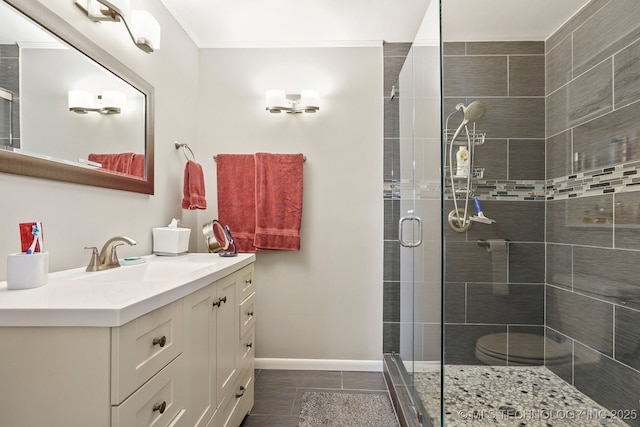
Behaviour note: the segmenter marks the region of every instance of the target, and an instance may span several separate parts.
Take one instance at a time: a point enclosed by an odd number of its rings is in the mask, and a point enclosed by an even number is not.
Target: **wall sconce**
[[[117,91],[104,91],[99,95],[95,95],[87,91],[75,90],[68,91],[68,104],[69,110],[79,114],[86,114],[89,112],[97,112],[105,115],[116,114],[120,114],[125,105],[126,101],[125,95]]]
[[[116,22],[122,21],[135,45],[145,52],[150,53],[160,48],[160,25],[149,12],[142,10],[130,10],[129,4],[129,0],[74,0],[75,4],[84,11],[91,20],[95,22],[107,21]]]
[[[319,110],[319,96],[317,92],[313,90],[302,90],[299,92],[290,92],[286,93],[282,90],[266,90],[266,110],[272,113],[280,113],[284,111],[290,114],[303,113],[314,113]]]

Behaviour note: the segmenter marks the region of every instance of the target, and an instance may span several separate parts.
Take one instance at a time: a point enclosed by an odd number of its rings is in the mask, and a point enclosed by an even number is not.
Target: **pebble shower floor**
[[[636,419],[640,414],[618,414],[603,407],[577,390],[545,367],[521,367],[445,365],[445,402],[444,427],[491,426],[545,427],[560,426],[628,426],[619,418]],[[434,425],[440,426],[440,368],[415,373],[415,386]]]

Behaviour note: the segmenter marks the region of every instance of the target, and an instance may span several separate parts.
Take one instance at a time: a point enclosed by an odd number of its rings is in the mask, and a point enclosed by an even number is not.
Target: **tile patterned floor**
[[[314,371],[288,370],[256,370],[255,401],[254,406],[250,413],[244,420],[240,427],[298,427],[299,416],[301,408],[301,398],[303,393],[307,391],[317,391],[343,393],[353,392],[362,393],[372,393],[389,395],[382,372]]]
[[[449,365],[445,367],[445,425],[454,427],[461,426],[484,426],[543,427],[574,427],[627,426],[624,422],[612,418],[610,412],[571,386],[545,367],[526,367]],[[415,373],[416,387],[428,412],[432,416],[435,425],[440,425],[440,369],[434,369]]]

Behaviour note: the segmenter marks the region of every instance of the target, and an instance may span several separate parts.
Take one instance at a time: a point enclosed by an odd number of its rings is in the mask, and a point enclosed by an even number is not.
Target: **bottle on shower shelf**
[[[464,146],[460,146],[456,154],[456,162],[457,166],[456,171],[456,177],[467,177],[470,172],[470,159],[469,152],[466,146],[462,145]]]

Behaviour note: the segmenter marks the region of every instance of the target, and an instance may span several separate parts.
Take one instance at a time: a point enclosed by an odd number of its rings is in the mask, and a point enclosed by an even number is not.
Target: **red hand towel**
[[[300,250],[300,231],[302,212],[303,188],[303,154],[280,154],[256,153],[255,157],[256,167],[256,224],[254,245],[260,249],[293,250]]]
[[[223,224],[229,226],[233,238],[239,252],[255,252],[254,240],[255,228],[255,163],[253,155],[235,154],[219,154],[216,159],[217,179],[218,219]]]
[[[205,193],[204,178],[202,168],[198,163],[192,161],[188,161],[185,167],[184,178],[182,208],[190,210],[201,209],[206,209],[207,205],[205,197]]]

